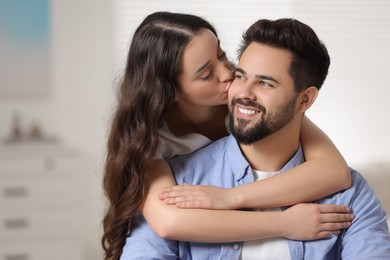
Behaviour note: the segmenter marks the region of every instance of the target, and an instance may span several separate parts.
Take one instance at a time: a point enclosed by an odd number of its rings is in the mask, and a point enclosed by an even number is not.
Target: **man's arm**
[[[374,192],[368,185],[362,176],[358,174],[354,174],[353,187],[344,192],[351,195],[351,206],[352,212],[355,216],[355,219],[350,228],[345,231],[342,240],[342,245],[341,258],[355,260],[362,259],[374,259],[378,260],[383,259],[390,259],[390,237],[386,220],[386,214]]]
[[[126,239],[126,243],[124,247],[121,255],[120,260],[156,259],[157,260],[163,259],[164,260],[170,260],[177,259],[178,253],[178,242],[176,241],[164,239],[160,237],[155,233],[153,231],[147,223],[141,213],[138,213],[135,217],[131,230],[131,235]]]

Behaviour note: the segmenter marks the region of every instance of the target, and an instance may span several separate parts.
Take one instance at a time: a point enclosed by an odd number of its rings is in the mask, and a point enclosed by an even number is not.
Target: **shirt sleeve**
[[[351,226],[345,232],[342,239],[341,255],[341,259],[347,260],[350,259],[357,260],[362,259],[374,259],[378,260],[385,259],[390,259],[390,237],[386,220],[387,219],[386,214],[374,192],[361,175],[356,173],[353,178],[353,188],[344,192],[350,193],[351,199],[352,197],[350,206],[355,217],[355,218]]]
[[[125,246],[124,246],[120,260],[137,260],[141,259],[150,260],[154,259],[163,260],[169,260],[178,259],[178,242],[176,241],[161,238],[152,230],[140,212],[135,216],[133,228],[130,235],[127,237]]]

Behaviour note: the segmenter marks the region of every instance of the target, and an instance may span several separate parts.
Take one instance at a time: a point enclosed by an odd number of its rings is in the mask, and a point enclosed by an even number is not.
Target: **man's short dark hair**
[[[320,89],[328,73],[330,62],[330,58],[327,50],[325,46],[319,39],[313,29],[307,25],[297,20],[285,18],[276,20],[261,19],[254,23],[243,35],[243,41],[238,51],[239,59],[247,47],[253,42],[265,44],[269,46],[286,50],[291,52],[293,58],[290,67],[289,72],[293,79],[296,91],[299,92],[311,86],[314,86]]]

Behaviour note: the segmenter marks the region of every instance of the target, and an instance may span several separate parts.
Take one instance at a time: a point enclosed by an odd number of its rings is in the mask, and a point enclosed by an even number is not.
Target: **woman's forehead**
[[[217,56],[219,44],[219,40],[210,30],[206,29],[201,29],[192,39],[188,44],[185,49],[183,53],[182,61],[183,67],[184,72],[191,73],[196,73],[200,69],[207,63]]]

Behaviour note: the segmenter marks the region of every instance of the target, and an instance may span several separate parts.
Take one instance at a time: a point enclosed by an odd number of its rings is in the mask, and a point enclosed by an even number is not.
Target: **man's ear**
[[[304,113],[305,112],[309,109],[316,99],[318,95],[318,89],[314,86],[310,86],[301,93],[300,97],[299,110]]]

